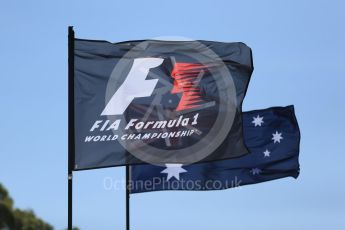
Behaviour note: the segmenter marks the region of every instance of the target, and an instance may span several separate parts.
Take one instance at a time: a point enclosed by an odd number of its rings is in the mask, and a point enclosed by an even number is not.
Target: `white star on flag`
[[[165,164],[167,168],[160,172],[163,173],[168,174],[167,177],[167,181],[168,181],[173,177],[174,177],[178,180],[180,180],[180,174],[183,173],[187,172],[188,171],[182,168],[183,164]]]
[[[278,133],[278,131],[275,132],[277,133],[272,134],[273,136],[272,141],[273,139],[274,143],[281,143],[279,142],[283,139],[282,134],[283,133]]]
[[[270,157],[270,153],[272,153],[267,149],[263,152],[265,158],[266,157]]]
[[[263,122],[264,124],[263,118],[265,117],[260,117],[258,114],[257,117],[253,117],[253,121],[251,122],[256,126],[254,127],[260,126],[261,128],[262,124]]]
[[[250,171],[252,174],[253,175],[259,175],[262,171],[262,170],[258,168],[254,168]]]

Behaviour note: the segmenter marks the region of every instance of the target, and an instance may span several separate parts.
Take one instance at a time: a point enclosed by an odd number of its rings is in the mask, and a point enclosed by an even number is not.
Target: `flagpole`
[[[74,141],[74,31],[72,26],[69,26],[68,29],[68,230],[72,230],[73,222],[72,224],[73,202],[73,176],[74,154],[74,148],[75,150]]]
[[[126,165],[126,230],[130,230],[130,166],[128,165]]]

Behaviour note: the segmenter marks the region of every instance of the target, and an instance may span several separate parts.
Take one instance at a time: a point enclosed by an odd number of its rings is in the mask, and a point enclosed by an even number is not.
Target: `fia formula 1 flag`
[[[243,113],[245,141],[251,153],[239,158],[194,164],[185,166],[181,164],[166,164],[165,167],[152,165],[139,165],[131,166],[131,183],[130,189],[131,193],[139,193],[164,190],[194,190],[198,191],[217,190],[239,187],[239,186],[264,182],[287,177],[297,178],[299,174],[299,159],[300,133],[293,106],[286,107],[276,107],[263,110],[257,110]]]
[[[74,69],[73,73],[74,93],[74,137],[75,143],[74,170],[146,163],[161,165],[168,163],[190,164],[196,162],[225,159],[241,156],[249,153],[243,141],[241,107],[253,69],[251,49],[243,43],[229,43],[206,41],[171,41],[147,40],[112,43],[105,41],[74,39]]]

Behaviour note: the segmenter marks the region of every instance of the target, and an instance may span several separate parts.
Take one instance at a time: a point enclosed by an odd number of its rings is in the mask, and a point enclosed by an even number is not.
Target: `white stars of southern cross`
[[[168,181],[173,178],[180,180],[180,175],[181,173],[185,173],[188,171],[182,168],[183,164],[166,164],[166,169],[160,172],[166,174],[167,174],[167,181]],[[254,126],[255,127],[263,127],[261,126],[265,123],[264,120],[264,116],[257,115],[256,117],[253,117],[253,121],[251,122]],[[277,131],[276,132],[272,134],[272,140],[274,144],[279,144],[284,139],[282,135],[282,134]],[[258,168],[253,168],[249,171],[253,176],[262,174],[262,170]],[[267,158],[271,156],[271,152],[267,149],[263,152],[263,158]]]
[[[265,158],[266,157],[270,157],[270,153],[272,153],[267,149],[263,152]]]
[[[272,139],[274,142],[275,143],[280,143],[283,138],[282,135],[282,133],[278,133],[278,131],[275,131],[277,132],[271,135],[273,135]]]
[[[253,121],[251,122],[256,126],[254,127],[260,126],[261,127],[264,122],[263,119],[263,117],[260,117],[258,114],[257,117],[253,117]]]
[[[258,168],[254,168],[249,171],[254,175],[258,175],[261,174],[262,170]]]
[[[259,114],[255,117],[253,117],[252,125],[253,123],[254,125],[254,127],[261,127],[264,122],[264,118],[262,115],[261,118]],[[282,141],[283,139],[282,133],[279,133],[277,130],[276,132],[272,134],[272,139],[274,143],[274,144],[279,143],[281,143],[281,139]],[[262,172],[262,170],[258,168],[253,168],[249,171],[253,174],[251,175],[260,175]],[[271,156],[271,153],[267,148],[263,153],[264,156],[262,157],[266,158]]]

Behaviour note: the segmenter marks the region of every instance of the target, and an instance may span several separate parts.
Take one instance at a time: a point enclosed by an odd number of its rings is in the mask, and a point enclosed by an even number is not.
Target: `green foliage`
[[[35,216],[34,212],[32,210],[24,211],[17,209],[13,211],[15,212],[14,213],[16,224],[15,222],[16,230],[53,230],[53,227],[42,220]]]
[[[13,205],[13,201],[9,195],[9,194],[6,188],[0,183],[0,203],[5,205],[11,209],[12,209]]]
[[[9,194],[5,187],[0,184],[0,228],[9,227],[7,228],[13,229],[15,225],[15,221],[14,216],[12,212],[13,205],[13,201],[9,196]]]
[[[0,202],[0,229],[7,227],[11,229],[14,229],[15,225],[15,219],[11,209],[6,205]]]
[[[13,201],[8,192],[6,188],[0,183],[0,229],[5,228],[12,230],[53,230],[52,226],[46,223],[35,215],[33,211],[29,210],[28,211],[24,210],[16,209],[13,208]]]

